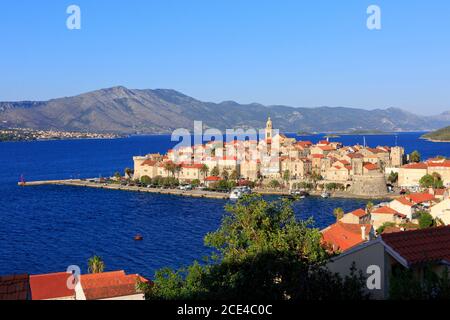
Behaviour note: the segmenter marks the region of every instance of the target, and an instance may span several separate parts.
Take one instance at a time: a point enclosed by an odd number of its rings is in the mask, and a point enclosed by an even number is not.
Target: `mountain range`
[[[342,107],[327,107],[307,108],[278,105],[266,106],[258,103],[242,104],[232,101],[217,103],[203,102],[171,89],[141,90],[130,89],[120,86],[90,92],[75,96],[42,101],[0,102],[0,126],[5,127],[75,131],[106,132],[128,134],[142,134],[169,133],[178,128],[193,130],[193,120],[203,121],[205,126],[223,130],[229,128],[264,128],[268,115],[272,118],[275,127],[284,132],[344,132],[362,130],[373,130],[389,132],[398,131],[429,131],[450,125],[450,111],[434,116],[420,116],[398,108],[368,110]]]

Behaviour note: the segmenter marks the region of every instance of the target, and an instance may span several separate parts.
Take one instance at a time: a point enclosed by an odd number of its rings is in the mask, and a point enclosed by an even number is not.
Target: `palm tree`
[[[131,178],[132,174],[133,174],[133,170],[129,168],[127,168],[126,167],[125,172],[126,177]]]
[[[230,175],[229,178],[229,179],[233,181],[237,181],[239,177],[238,178],[238,174],[236,170],[233,170]]]
[[[167,162],[164,164],[164,168],[167,172],[172,174],[173,177],[175,174],[175,165],[171,162]]]
[[[205,164],[203,164],[200,170],[201,174],[204,176],[205,180],[209,172],[209,169],[207,165]]]
[[[103,272],[105,268],[105,264],[103,260],[98,256],[95,255],[88,260],[88,272],[94,274]]]
[[[336,221],[340,221],[344,216],[344,210],[341,208],[335,208],[333,211],[334,216],[336,217]]]
[[[374,206],[373,202],[369,201],[366,206],[367,213],[368,211],[369,213],[373,210]]]

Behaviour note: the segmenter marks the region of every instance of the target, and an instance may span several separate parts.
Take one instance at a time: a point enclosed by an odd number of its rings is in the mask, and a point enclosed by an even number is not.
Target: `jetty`
[[[152,188],[125,185],[96,182],[91,182],[92,179],[83,180],[77,179],[71,179],[69,180],[49,180],[43,181],[21,182],[17,184],[22,187],[31,187],[53,185],[79,187],[94,188],[99,189],[116,190],[134,192],[152,193],[157,194],[172,195],[198,198],[221,199],[228,199],[230,194],[225,193],[201,190],[184,190],[174,189]]]

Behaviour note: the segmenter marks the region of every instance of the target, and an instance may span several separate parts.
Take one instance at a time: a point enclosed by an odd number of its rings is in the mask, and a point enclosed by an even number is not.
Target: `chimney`
[[[363,241],[367,240],[366,237],[366,228],[365,226],[361,226],[361,232],[362,240],[365,240]]]

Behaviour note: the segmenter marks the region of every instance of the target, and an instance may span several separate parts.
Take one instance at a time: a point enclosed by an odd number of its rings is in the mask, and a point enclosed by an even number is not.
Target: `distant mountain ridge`
[[[221,103],[203,102],[174,90],[166,89],[145,90],[129,89],[121,86],[93,91],[76,96],[54,99],[47,101],[0,102],[0,126],[40,129],[51,129],[73,131],[111,132],[116,133],[135,134],[168,133],[178,128],[185,128],[192,130],[194,120],[203,121],[205,126],[223,130],[229,128],[264,128],[268,115],[273,119],[275,127],[284,132],[341,132],[357,130],[402,131],[425,131],[437,129],[450,125],[450,111],[436,116],[421,116],[396,108],[368,110],[340,107],[301,108],[278,105],[266,106],[256,103],[243,105],[233,101],[226,101]]]

